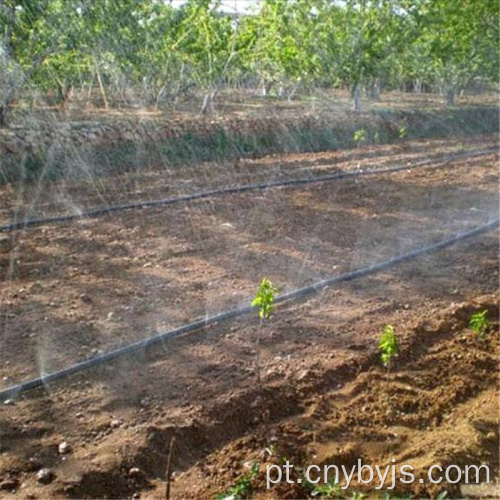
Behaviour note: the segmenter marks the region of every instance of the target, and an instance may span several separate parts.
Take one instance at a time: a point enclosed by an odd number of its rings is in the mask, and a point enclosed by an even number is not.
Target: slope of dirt
[[[375,463],[410,463],[423,472],[433,461],[488,462],[495,478],[498,472],[498,396],[495,384],[498,376],[498,236],[496,232],[388,271],[326,291],[305,302],[280,304],[271,323],[260,332],[258,318],[246,317],[199,332],[22,395],[0,406],[0,495],[15,498],[69,498],[164,497],[166,464],[171,437],[175,435],[173,496],[177,497],[212,496],[235,484],[253,460],[261,464],[286,457],[298,465],[358,458]],[[3,388],[154,333],[227,308],[248,303],[262,274],[287,290],[379,261],[478,226],[498,215],[498,156],[492,156],[461,160],[439,168],[311,186],[306,189],[266,191],[160,209],[132,211],[85,222],[46,226],[12,233],[0,248],[0,384]],[[260,179],[280,171],[298,175],[303,168],[324,172],[368,166],[376,161],[377,147],[354,152],[276,157],[244,165]],[[387,383],[375,349],[381,330],[385,324],[393,324],[401,337],[402,353]],[[471,313],[486,307],[495,326],[486,342],[478,342],[466,326]],[[426,142],[405,150],[380,147],[380,160],[387,163],[393,155],[404,162],[406,154],[424,157]],[[266,491],[261,472],[253,481],[254,497],[280,497],[280,490]],[[259,357],[263,388],[256,383],[256,337],[261,337]],[[438,156],[460,144],[435,143],[430,154]],[[41,468],[50,468],[55,475],[47,485],[36,480]],[[429,484],[406,489],[422,495],[438,493]],[[281,491],[287,497],[304,497],[302,485]],[[204,173],[207,185],[216,185],[220,169]],[[70,190],[69,199],[79,204],[79,192]],[[497,145],[497,138],[484,138],[484,145]],[[88,202],[89,192],[82,188],[82,205]],[[15,211],[16,196],[6,198]],[[273,457],[262,455],[273,444]],[[69,448],[60,454],[59,446],[66,441]],[[65,194],[67,185],[53,184]],[[166,187],[157,179],[158,191]]]
[[[394,465],[398,471],[405,463],[415,468],[415,485],[399,484],[401,474],[397,473],[393,495],[412,494],[418,497],[435,495],[447,490],[450,499],[460,496],[460,486],[445,483],[434,485],[427,478],[428,468],[436,463],[444,468],[452,464],[463,468],[468,465],[489,465],[492,481],[498,480],[499,453],[498,448],[499,407],[498,374],[499,345],[498,332],[498,296],[479,298],[475,303],[452,306],[434,317],[406,327],[400,355],[392,372],[387,376],[375,355],[360,362],[359,370],[353,371],[349,362],[333,376],[328,372],[317,375],[301,388],[306,397],[300,402],[305,411],[286,419],[280,418],[267,429],[261,427],[253,433],[237,440],[205,458],[203,462],[176,478],[176,492],[179,497],[212,498],[218,493],[225,491],[247,472],[249,464],[259,464],[259,472],[252,483],[252,498],[304,498],[312,491],[298,484],[297,479],[305,480],[300,472],[293,475],[294,485],[281,484],[268,490],[266,483],[266,464],[282,465],[285,458],[303,470],[310,464],[353,467],[359,460],[368,465],[385,467]],[[486,308],[495,325],[487,339],[483,341],[467,328],[468,317],[476,310]],[[377,479],[370,485],[352,483],[346,491],[338,490],[341,497],[350,497],[354,491],[377,494],[374,486],[381,482]],[[272,404],[265,397],[260,406],[274,417]],[[392,481],[390,477],[385,486],[390,488]],[[478,479],[485,481],[485,474]],[[178,441],[183,442],[181,432]],[[471,482],[477,479],[471,474]]]

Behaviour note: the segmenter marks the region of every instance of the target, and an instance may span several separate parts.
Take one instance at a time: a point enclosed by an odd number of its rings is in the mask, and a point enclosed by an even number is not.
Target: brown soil
[[[201,331],[24,395],[0,408],[0,494],[14,498],[79,497],[164,497],[169,440],[175,435],[173,497],[212,497],[237,483],[252,462],[261,464],[250,494],[256,498],[303,498],[308,494],[302,485],[281,485],[280,489],[265,490],[265,464],[288,458],[292,464],[353,464],[360,458],[367,464],[412,464],[419,479],[431,464],[489,464],[493,480],[498,477],[498,238],[493,233],[391,270],[325,291],[306,302],[279,305],[272,322],[260,332],[258,319],[246,317]],[[61,368],[97,353],[234,306],[247,304],[263,274],[287,291],[325,277],[385,259],[479,225],[498,216],[498,157],[490,156],[455,161],[444,167],[348,180],[293,189],[277,189],[154,209],[130,211],[91,220],[46,226],[13,233],[0,242],[0,271],[5,279],[0,286],[1,387]],[[310,175],[423,159],[452,151],[497,146],[497,137],[482,137],[467,141],[428,141],[339,152],[280,156],[244,161],[232,166],[208,164],[173,173],[167,178],[152,170],[133,178],[128,191],[119,189],[125,180],[109,178],[97,187],[55,183],[49,189],[20,192],[7,185],[1,189],[3,222],[30,204],[37,213],[60,213],[66,206],[93,207],[104,197],[106,202],[150,198],[261,179]],[[393,324],[401,340],[401,353],[388,380],[377,356],[377,339],[384,324]],[[418,482],[396,490],[417,495],[487,495],[444,483],[438,486]],[[471,313],[486,308],[494,328],[482,342],[467,327]],[[255,382],[256,336],[261,335],[262,388]],[[39,468],[50,467],[57,477],[45,486],[36,481]],[[58,445],[65,441],[72,447],[68,454],[58,454]],[[363,488],[353,484],[345,496]]]

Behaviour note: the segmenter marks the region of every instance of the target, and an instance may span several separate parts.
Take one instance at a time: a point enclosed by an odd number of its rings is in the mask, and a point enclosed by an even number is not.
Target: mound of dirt
[[[253,434],[231,442],[176,479],[175,490],[178,497],[211,498],[238,483],[238,478],[248,473],[248,463],[259,463],[259,471],[252,483],[251,498],[303,498],[311,495],[311,488],[297,482],[303,475],[297,473],[291,478],[295,484],[282,483],[268,490],[266,483],[266,465],[283,464],[286,459],[299,470],[311,464],[321,466],[334,465],[352,468],[361,460],[363,464],[381,467],[411,465],[415,470],[415,483],[407,485],[399,483],[400,475],[396,475],[396,487],[391,495],[435,496],[446,491],[451,499],[461,495],[460,485],[444,482],[431,484],[426,476],[430,467],[436,463],[444,469],[450,465],[464,466],[488,464],[492,478],[498,477],[499,465],[498,441],[498,365],[499,353],[497,296],[480,298],[476,304],[451,307],[439,320],[431,318],[415,326],[401,345],[401,351],[392,371],[387,374],[376,355],[369,358],[355,378],[347,365],[335,385],[320,376],[303,392],[311,397],[297,403],[304,409],[289,419],[277,417],[265,396],[260,406],[271,414],[272,425],[259,427]],[[486,308],[494,327],[483,341],[467,328],[467,319],[477,308]],[[338,490],[341,497],[350,497],[355,492],[376,495],[375,482],[370,485],[353,482],[346,491]],[[390,477],[384,484],[386,488],[392,485]]]

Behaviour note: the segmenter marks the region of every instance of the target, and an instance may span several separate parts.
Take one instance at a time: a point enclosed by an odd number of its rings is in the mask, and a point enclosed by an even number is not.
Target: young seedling
[[[307,482],[305,484],[305,488],[309,491],[310,496],[319,498],[327,500],[328,499],[339,499],[343,498],[343,491],[341,488],[340,484],[332,480],[325,484],[314,484]]]
[[[366,140],[366,131],[363,129],[359,129],[354,132],[353,139],[354,141],[357,145],[359,148]]]
[[[259,468],[259,464],[254,464],[252,467],[250,472],[246,474],[239,478],[235,485],[229,488],[226,493],[221,493],[215,496],[216,500],[236,500],[241,499],[248,498],[252,491],[252,481],[258,472]]]
[[[484,311],[479,311],[473,314],[470,319],[469,324],[471,328],[475,333],[480,340],[483,340],[490,329],[491,325],[487,318],[486,319],[487,310],[482,310]]]
[[[259,317],[263,320],[269,320],[273,309],[274,303],[275,294],[279,293],[279,289],[275,287],[271,281],[267,278],[263,278],[259,286],[257,293],[252,301],[251,305],[258,308],[259,312]]]
[[[397,338],[395,334],[394,327],[390,325],[386,325],[383,329],[379,342],[379,349],[382,351],[380,360],[387,370],[387,380],[386,378],[387,387],[388,389],[389,383],[390,371],[392,366],[393,358],[397,355],[399,351],[399,347]],[[388,404],[390,403],[389,398],[389,394],[387,391],[387,400]]]
[[[256,363],[257,381],[260,392],[262,392],[262,385],[260,365],[260,339],[263,322],[270,320],[274,305],[275,296],[280,290],[267,278],[263,278],[259,286],[257,293],[251,303],[251,306],[258,308],[260,321],[256,342]],[[266,427],[266,437],[268,434],[266,412],[262,408],[262,417]]]
[[[381,336],[379,343],[379,348],[382,352],[381,357],[381,362],[387,369],[389,371],[392,365],[393,358],[397,355],[399,351],[399,347],[397,338],[395,334],[394,327],[390,325],[386,325],[383,330]]]

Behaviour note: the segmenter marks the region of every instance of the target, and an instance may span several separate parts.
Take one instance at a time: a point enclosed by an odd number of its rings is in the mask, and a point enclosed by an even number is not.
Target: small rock
[[[117,419],[113,419],[115,420],[111,420],[110,425],[111,428],[117,428],[121,426],[122,425],[122,421]]]
[[[48,484],[52,482],[55,478],[55,474],[51,469],[47,468],[43,468],[38,471],[38,472],[36,476],[38,482],[42,484]]]
[[[10,406],[14,405],[14,400],[10,399],[8,399],[4,401],[4,405],[10,405]]]
[[[137,467],[132,467],[129,471],[128,473],[130,477],[141,478],[145,475],[144,474],[142,470]]]
[[[92,303],[92,299],[86,294],[82,294],[81,293],[80,298],[83,302],[88,304]]]
[[[298,375],[297,380],[300,380],[298,381],[305,379],[309,374],[310,373],[309,370],[304,370]]]
[[[58,450],[59,454],[64,455],[70,452],[71,451],[71,447],[66,441],[59,443]]]

